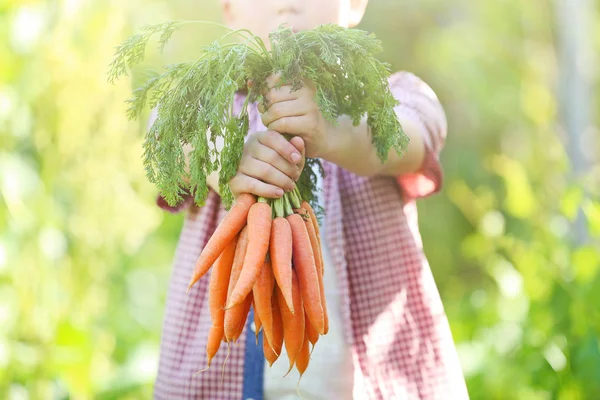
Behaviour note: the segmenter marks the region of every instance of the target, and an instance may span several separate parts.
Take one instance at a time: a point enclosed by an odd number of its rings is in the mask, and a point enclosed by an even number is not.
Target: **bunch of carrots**
[[[328,332],[328,317],[323,284],[323,263],[318,222],[310,203],[302,200],[297,189],[276,200],[261,198],[248,194],[241,195],[223,219],[199,256],[188,290],[213,266],[209,287],[209,304],[212,323],[207,342],[207,368],[223,342],[231,343],[237,341],[246,323],[250,307],[253,307],[257,335],[262,328],[264,354],[270,366],[278,359],[284,344],[289,360],[289,373],[295,365],[301,376],[308,367],[310,355],[309,342],[314,347],[320,336]]]

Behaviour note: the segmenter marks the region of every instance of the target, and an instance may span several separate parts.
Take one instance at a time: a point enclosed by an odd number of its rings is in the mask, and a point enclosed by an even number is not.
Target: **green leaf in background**
[[[535,199],[527,173],[523,164],[506,156],[498,156],[493,157],[491,163],[492,169],[500,176],[504,179],[506,192],[505,205],[507,211],[515,217],[524,219],[530,217],[534,210]]]
[[[588,200],[583,203],[583,210],[588,222],[589,226],[590,233],[596,237],[600,236],[600,201],[592,201]]]
[[[595,248],[591,246],[587,246],[574,250],[572,254],[572,261],[576,279],[582,284],[585,284],[590,282],[597,277],[600,270],[600,252]]]
[[[584,385],[588,388],[587,392],[590,398],[596,398],[600,396],[600,346],[598,332],[589,331],[580,343],[576,345],[574,350],[573,369],[575,375],[579,377]]]
[[[579,186],[573,186],[566,190],[561,200],[561,212],[571,220],[574,220],[581,206],[582,201],[584,196],[583,189]]]

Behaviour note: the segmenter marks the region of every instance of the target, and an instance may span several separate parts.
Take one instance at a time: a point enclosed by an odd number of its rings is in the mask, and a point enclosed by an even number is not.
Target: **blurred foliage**
[[[182,217],[164,214],[153,205],[155,190],[146,180],[141,162],[141,134],[145,124],[126,121],[125,110],[132,83],[106,84],[106,71],[116,45],[144,24],[179,18],[219,19],[217,0],[148,1],[37,0],[0,0],[0,239],[0,398],[16,399],[77,398],[149,398],[156,367],[165,294]],[[424,0],[420,2],[372,0],[363,27],[377,33],[384,40],[386,61],[422,76],[435,90],[446,107],[450,129],[447,145],[442,157],[446,173],[445,191],[420,203],[422,231],[427,252],[443,298],[473,399],[600,399],[600,224],[598,138],[587,145],[590,169],[584,176],[573,176],[564,144],[566,137],[557,118],[557,52],[553,2],[546,0],[458,1]],[[165,59],[150,53],[152,63],[177,61],[218,33],[207,31],[194,31],[177,36],[179,47],[166,49]],[[571,227],[580,209],[587,219],[587,241],[576,243]],[[590,45],[600,50],[600,11],[596,5]],[[596,110],[600,97],[597,75],[593,89]]]

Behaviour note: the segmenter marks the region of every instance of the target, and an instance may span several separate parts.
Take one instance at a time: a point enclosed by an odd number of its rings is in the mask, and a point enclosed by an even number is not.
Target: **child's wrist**
[[[327,123],[327,130],[324,136],[324,142],[321,153],[319,157],[325,160],[335,163],[336,159],[346,151],[350,135],[344,135],[343,132],[344,131],[343,122],[339,120],[335,123]]]
[[[342,116],[333,124],[329,123],[325,137],[326,141],[321,158],[337,164],[343,164],[349,154],[355,154],[354,147],[361,142],[357,137],[360,133],[360,126],[354,127],[351,120],[348,117]]]

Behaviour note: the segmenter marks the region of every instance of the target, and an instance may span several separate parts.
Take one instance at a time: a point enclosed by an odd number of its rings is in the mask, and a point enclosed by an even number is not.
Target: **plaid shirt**
[[[346,339],[352,349],[355,374],[353,398],[378,400],[399,399],[469,399],[446,316],[429,266],[423,251],[418,225],[415,200],[438,191],[443,180],[438,157],[446,136],[446,121],[444,112],[432,89],[413,74],[401,72],[390,76],[390,89],[401,103],[395,111],[404,118],[409,118],[423,128],[426,156],[422,168],[416,173],[404,175],[396,179],[389,177],[360,177],[332,163],[323,162],[326,175],[323,184],[327,224],[326,235],[339,282],[340,301]],[[176,208],[170,209],[159,196],[158,203],[162,208],[175,212],[186,210],[187,214],[176,253],[167,299],[158,373],[154,394],[156,399],[190,399],[233,400],[262,397],[262,374],[264,362],[261,356],[262,346],[256,347],[249,323],[237,344],[231,346],[223,374],[222,367],[228,350],[224,344],[212,362],[213,368],[193,376],[206,365],[205,346],[210,323],[208,304],[208,277],[202,278],[186,296],[186,289],[197,257],[224,215],[218,195],[211,192],[205,205],[198,209],[189,197]],[[249,108],[250,131],[265,130],[255,104]],[[237,112],[241,109],[243,98],[240,94],[236,99]]]

